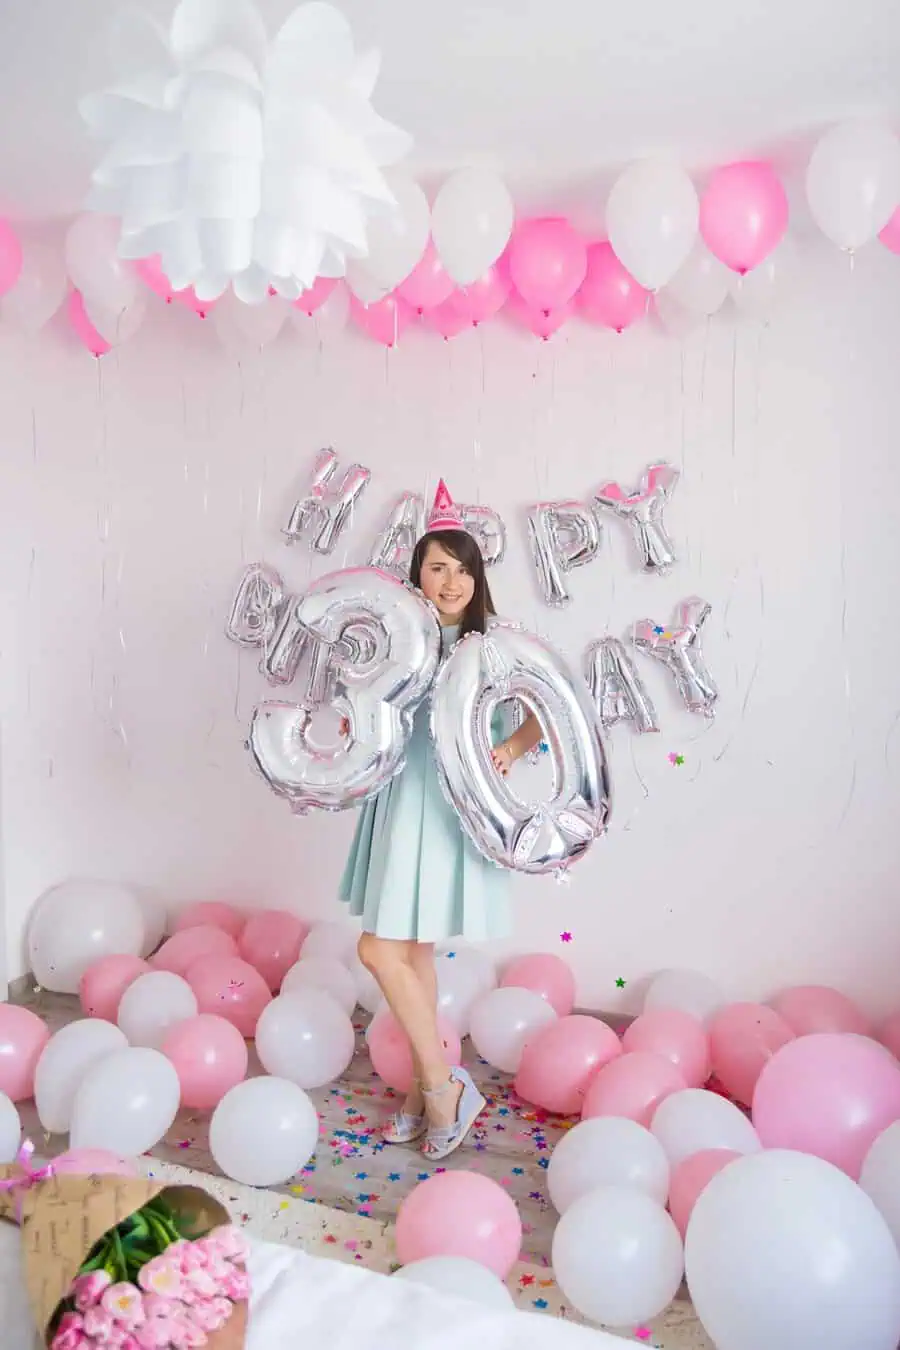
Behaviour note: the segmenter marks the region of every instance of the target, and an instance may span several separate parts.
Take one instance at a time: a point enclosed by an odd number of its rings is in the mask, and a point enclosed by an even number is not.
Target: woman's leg
[[[432,1007],[437,1008],[437,978],[434,957],[434,944],[428,943],[412,942],[410,946],[409,960]],[[407,1100],[405,1108],[411,1114],[420,1115],[425,1109],[425,1100],[419,1085],[425,1080],[425,1070],[413,1047],[412,1056],[416,1081]]]

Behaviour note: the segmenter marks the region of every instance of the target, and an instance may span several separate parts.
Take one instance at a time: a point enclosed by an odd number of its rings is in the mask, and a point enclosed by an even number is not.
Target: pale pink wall
[[[900,489],[900,268],[885,252],[864,252],[854,269],[823,248],[807,261],[796,298],[767,332],[720,318],[682,344],[648,329],[621,339],[577,328],[547,347],[498,326],[450,345],[416,334],[391,356],[352,335],[322,351],[287,332],[266,355],[238,364],[192,316],[160,309],[132,344],[97,367],[56,332],[33,344],[1,331],[3,839],[10,972],[21,973],[27,908],[45,885],[73,873],[130,879],[173,906],[204,895],[296,907],[312,917],[335,914],[333,894],[352,822],[348,815],[295,820],[252,774],[242,744],[253,703],[267,694],[251,653],[241,654],[223,638],[223,619],[242,563],[263,557],[300,588],[311,573],[307,552],[285,548],[278,532],[317,448],[326,443],[374,472],[354,531],[331,565],[359,560],[393,495],[445,475],[458,498],[490,502],[506,515],[511,547],[494,581],[501,610],[552,637],[578,662],[587,640],[647,615],[667,619],[677,598],[700,592],[715,606],[704,646],[722,691],[719,716],[712,728],[680,709],[661,670],[642,665],[664,722],[661,736],[636,739],[622,726],[611,737],[617,804],[612,831],[562,889],[550,881],[519,881],[517,947],[563,950],[577,970],[584,1003],[634,1008],[643,976],[664,965],[693,965],[719,977],[734,995],[758,995],[789,979],[833,980],[880,1010],[897,1003],[900,731],[897,496]],[[600,560],[574,576],[571,610],[554,614],[537,600],[525,547],[522,509],[537,497],[579,495],[608,476],[629,482],[652,458],[669,458],[685,471],[668,516],[682,563],[664,580],[637,574],[622,530],[609,526]]]

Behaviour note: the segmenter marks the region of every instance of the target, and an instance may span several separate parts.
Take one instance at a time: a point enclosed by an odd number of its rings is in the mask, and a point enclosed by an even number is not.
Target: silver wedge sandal
[[[433,1161],[442,1160],[455,1151],[462,1143],[486,1106],[486,1102],[466,1070],[459,1067],[453,1067],[446,1083],[435,1089],[422,1089],[426,1100],[441,1096],[450,1091],[454,1083],[462,1084],[462,1092],[458,1103],[456,1120],[445,1126],[427,1126],[421,1150],[425,1157]]]

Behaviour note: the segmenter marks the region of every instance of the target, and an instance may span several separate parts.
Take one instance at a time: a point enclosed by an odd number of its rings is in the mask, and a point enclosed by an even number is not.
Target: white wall
[[[491,502],[507,517],[511,546],[493,581],[502,612],[544,632],[578,661],[587,640],[647,615],[667,620],[676,599],[697,592],[714,603],[704,647],[722,695],[713,726],[681,710],[662,669],[642,663],[664,725],[660,736],[637,739],[623,726],[611,738],[617,805],[612,829],[563,889],[550,880],[518,879],[517,947],[562,951],[576,967],[584,1003],[634,1008],[643,977],[664,965],[694,965],[720,978],[734,995],[757,996],[788,980],[830,980],[880,1011],[897,1004],[900,740],[897,495],[900,490],[900,267],[880,248],[863,253],[854,270],[824,247],[806,260],[796,298],[766,331],[720,318],[682,343],[647,327],[621,338],[576,327],[545,346],[499,325],[449,344],[415,333],[391,355],[353,335],[321,350],[286,332],[271,351],[238,364],[194,316],[161,307],[134,342],[97,366],[58,332],[32,343],[1,331],[3,814],[10,972],[23,970],[22,936],[29,905],[45,886],[72,873],[130,879],[173,906],[201,896],[294,907],[312,917],[336,913],[334,892],[352,822],[349,815],[296,820],[253,774],[242,744],[254,702],[267,694],[253,656],[226,643],[222,625],[241,564],[262,557],[300,588],[310,574],[308,552],[284,547],[279,531],[316,450],[325,443],[374,471],[356,526],[330,565],[358,560],[395,493],[445,476],[458,499]],[[580,495],[608,476],[628,483],[653,458],[668,458],[684,470],[668,518],[682,561],[667,579],[639,575],[618,522],[608,527],[601,559],[574,576],[574,604],[558,615],[538,601],[526,552],[522,510],[537,497]]]

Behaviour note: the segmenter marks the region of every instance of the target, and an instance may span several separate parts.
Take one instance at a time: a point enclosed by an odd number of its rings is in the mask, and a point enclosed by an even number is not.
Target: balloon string
[[[845,438],[841,436],[838,448],[838,467],[837,476],[840,541],[841,613],[841,645],[845,707],[852,758],[851,774],[846,797],[836,828],[840,830],[847,818],[855,796],[858,772],[858,760],[853,691],[851,685],[848,632],[848,617],[849,599],[846,560],[847,538],[845,504],[845,491],[844,452]],[[851,334],[848,361],[851,385],[856,366],[856,324],[850,330]],[[853,310],[853,319],[858,323],[859,307],[857,302]],[[850,259],[851,278],[854,268],[854,256],[851,250]],[[858,303],[858,293],[855,299]]]

